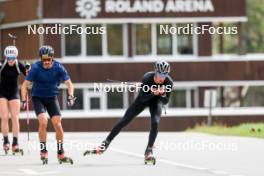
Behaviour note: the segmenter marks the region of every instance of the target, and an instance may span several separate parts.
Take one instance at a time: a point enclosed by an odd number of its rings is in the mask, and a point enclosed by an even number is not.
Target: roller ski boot
[[[62,154],[58,154],[57,156],[59,164],[66,163],[70,163],[72,166],[73,163],[73,161],[70,157],[66,157],[63,152]]]
[[[109,141],[105,140],[101,143],[101,145],[91,150],[86,150],[83,155],[85,156],[88,155],[100,155],[104,153],[107,149],[110,143]]]
[[[40,158],[43,164],[44,165],[48,164],[48,152],[47,151],[45,152],[41,152],[40,154]]]
[[[145,159],[144,160],[145,166],[147,164],[151,164],[155,165],[156,163],[156,159],[153,155],[153,153],[152,148],[148,147],[146,150],[145,155]]]
[[[24,154],[24,153],[23,149],[19,149],[18,145],[16,144],[14,145],[12,145],[12,154],[15,155],[19,155],[23,156]]]
[[[10,150],[10,144],[9,143],[5,143],[4,145],[3,143],[3,149],[5,153],[5,155],[7,155],[9,150]]]

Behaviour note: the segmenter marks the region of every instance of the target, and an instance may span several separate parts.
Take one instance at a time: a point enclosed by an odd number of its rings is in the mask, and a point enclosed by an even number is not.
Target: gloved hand
[[[166,92],[164,87],[162,86],[163,87],[156,88],[152,88],[151,90],[153,94],[157,96],[164,95]]]
[[[26,70],[30,70],[31,66],[32,65],[28,62],[26,62],[25,65]]]
[[[21,108],[22,110],[26,110],[27,106],[27,101],[22,101],[21,104]]]
[[[69,107],[73,107],[77,98],[78,97],[76,97],[73,95],[69,95],[67,99],[67,103]]]

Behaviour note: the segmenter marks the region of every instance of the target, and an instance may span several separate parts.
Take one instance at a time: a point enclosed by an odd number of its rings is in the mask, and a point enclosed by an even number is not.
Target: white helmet
[[[164,61],[157,61],[155,64],[155,69],[158,73],[163,74],[168,74],[170,71],[170,64],[168,62]]]
[[[7,46],[4,51],[4,54],[6,58],[16,58],[18,55],[18,49],[14,46]]]

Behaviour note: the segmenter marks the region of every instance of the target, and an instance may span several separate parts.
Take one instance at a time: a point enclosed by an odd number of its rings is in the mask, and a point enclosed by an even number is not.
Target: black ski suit
[[[158,125],[159,123],[162,110],[162,104],[164,105],[168,103],[169,101],[170,94],[172,90],[173,85],[173,81],[171,77],[167,76],[163,84],[159,85],[154,82],[154,78],[155,72],[148,72],[144,75],[141,86],[142,87],[137,97],[127,110],[124,115],[122,119],[116,124],[108,136],[106,140],[110,142],[114,139],[114,137],[118,135],[122,128],[124,128],[133,119],[139,114],[147,107],[149,107],[149,109],[151,117],[151,128],[148,142],[147,147],[152,147],[154,143],[157,136],[158,130]],[[166,89],[166,93],[162,96],[157,96],[153,94],[150,90],[148,92],[142,91],[144,90],[144,86],[147,87],[153,86],[151,85],[158,86],[166,86],[170,89]]]

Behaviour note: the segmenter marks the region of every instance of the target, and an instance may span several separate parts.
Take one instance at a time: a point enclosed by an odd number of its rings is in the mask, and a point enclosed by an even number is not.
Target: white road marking
[[[224,171],[212,170],[211,172],[215,174],[221,174],[228,175],[228,173]]]
[[[214,174],[219,174],[231,176],[245,176],[243,175],[237,175],[228,173],[228,172],[216,170],[211,170],[208,168],[201,167],[197,166],[190,165],[179,163],[172,161],[164,159],[156,159],[157,161],[171,165],[184,168],[200,171],[207,171]],[[140,158],[144,159],[143,158],[145,157],[141,154],[140,154],[123,150],[111,147],[110,150],[115,151],[115,152],[124,154]]]
[[[38,175],[38,172],[35,171],[31,169],[18,169],[23,173],[29,175]]]
[[[13,172],[3,171],[5,172],[0,172],[0,175],[3,175],[1,174],[6,175],[20,175],[22,174],[17,172]]]
[[[164,163],[176,166],[190,169],[197,170],[208,170],[208,168],[198,167],[200,166],[195,166],[184,164],[178,163],[176,162],[163,159],[158,159],[156,160]]]
[[[176,162],[163,159],[156,159],[157,161],[172,165],[180,167],[189,168],[187,169],[202,170],[208,170],[208,168],[205,168],[197,166],[193,166],[179,163]],[[111,148],[110,150],[120,153],[126,154],[131,156],[140,157],[138,158],[143,158],[145,157],[141,155],[143,154],[139,154],[135,153],[122,150],[114,148]]]
[[[58,172],[49,171],[47,172],[43,172],[35,171],[31,169],[19,169],[23,174],[30,175],[44,175],[57,174]]]

